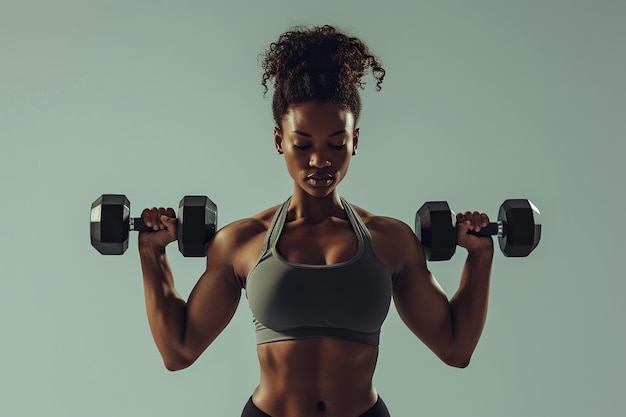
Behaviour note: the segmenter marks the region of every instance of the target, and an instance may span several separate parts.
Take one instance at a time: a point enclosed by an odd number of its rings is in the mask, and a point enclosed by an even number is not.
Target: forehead
[[[327,103],[307,102],[298,104],[291,104],[288,109],[282,120],[284,127],[290,127],[297,128],[297,130],[320,128],[328,128],[333,129],[337,128],[350,129],[354,127],[354,115],[350,110],[339,104],[333,103]]]

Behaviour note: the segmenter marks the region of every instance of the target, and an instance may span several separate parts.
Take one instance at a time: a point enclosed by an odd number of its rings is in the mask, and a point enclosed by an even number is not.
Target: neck
[[[298,219],[302,219],[309,222],[316,223],[324,220],[330,217],[335,217],[344,219],[347,218],[338,193],[336,189],[330,194],[326,196],[320,197],[311,196],[298,187],[295,187],[290,203],[288,215],[288,220],[292,221]]]

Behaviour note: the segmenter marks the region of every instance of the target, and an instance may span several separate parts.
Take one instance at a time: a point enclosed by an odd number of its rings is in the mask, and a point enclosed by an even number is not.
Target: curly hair
[[[287,112],[289,105],[310,101],[341,104],[352,112],[357,123],[361,110],[361,99],[358,89],[364,89],[366,83],[360,80],[371,69],[376,82],[376,90],[380,92],[385,72],[376,56],[371,54],[365,44],[357,38],[349,36],[332,26],[326,25],[319,27],[307,28],[303,26],[296,26],[281,35],[277,42],[272,43],[262,56],[264,98],[268,90],[267,84],[273,77],[274,91],[272,109],[276,125],[280,127],[280,120]]]

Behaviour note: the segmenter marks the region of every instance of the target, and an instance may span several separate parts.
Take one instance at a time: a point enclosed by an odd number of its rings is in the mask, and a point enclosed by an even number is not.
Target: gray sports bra
[[[345,200],[341,200],[353,229],[358,239],[358,251],[351,260],[331,265],[308,265],[289,262],[278,253],[276,245],[285,222],[290,200],[289,198],[276,212],[266,236],[260,258],[247,276],[245,289],[255,326],[257,344],[314,337],[334,337],[367,344],[378,345],[382,324],[389,310],[392,292],[392,275],[373,250],[371,236],[360,217]]]

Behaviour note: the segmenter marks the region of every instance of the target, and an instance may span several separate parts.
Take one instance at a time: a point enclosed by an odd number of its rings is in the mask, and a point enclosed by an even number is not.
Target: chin
[[[333,187],[316,187],[306,186],[301,188],[309,195],[313,197],[320,197],[318,198],[326,197],[333,194],[336,190],[336,187],[332,186]]]

